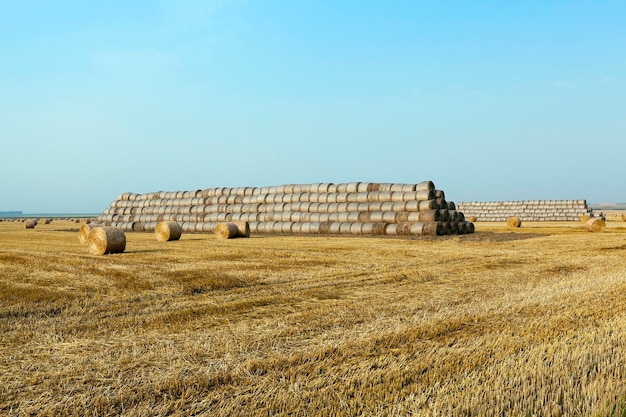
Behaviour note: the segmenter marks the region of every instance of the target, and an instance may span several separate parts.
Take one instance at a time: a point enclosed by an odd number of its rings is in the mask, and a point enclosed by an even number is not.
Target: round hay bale
[[[327,222],[321,222],[319,228],[319,234],[330,234],[331,232],[331,223],[326,221]]]
[[[340,228],[342,224],[342,223],[335,221],[336,222],[331,222],[330,225],[329,230],[330,234],[339,234],[340,232]]]
[[[404,222],[396,224],[396,234],[399,236],[411,235],[411,226],[414,224],[406,222]]]
[[[342,222],[341,221],[339,228],[339,233],[341,234],[348,235],[350,234],[351,224],[352,223]]]
[[[181,236],[182,232],[182,228],[177,222],[173,221],[162,221],[157,223],[155,232],[156,240],[160,242],[179,240]]]
[[[351,182],[346,184],[346,192],[351,193],[357,193],[359,188],[360,182]]]
[[[103,255],[107,254],[120,253],[124,252],[126,245],[126,237],[124,231],[118,228],[111,226],[104,226],[100,227],[96,227],[91,230],[88,236],[88,248],[90,253],[94,255]]]
[[[513,228],[518,228],[521,226],[522,222],[520,218],[514,216],[507,218],[507,226]]]
[[[583,215],[580,217],[580,221],[583,223],[586,223],[591,217],[590,215]]]
[[[477,221],[477,217],[475,216],[469,216],[465,219],[469,222],[475,222]]]
[[[588,231],[593,232],[603,232],[606,227],[606,222],[603,220],[599,218],[591,218],[585,223],[585,227]]]
[[[621,214],[621,219],[622,221],[626,222],[626,214],[624,213]]]
[[[355,222],[357,223],[351,223],[350,230],[350,234],[355,235],[361,235],[362,233],[363,223]]]
[[[415,185],[415,191],[419,191],[424,190],[434,191],[435,190],[435,186],[433,182],[429,180],[418,183],[418,184]]]
[[[92,229],[96,227],[100,227],[104,226],[103,224],[95,223],[81,223],[81,225],[79,229],[79,240],[81,244],[87,244],[88,242],[89,233],[90,233]]]
[[[214,230],[214,233],[217,238],[224,239],[228,239],[242,237],[249,237],[250,231],[249,223],[247,222],[237,221],[239,222],[222,222],[217,225]],[[274,230],[267,230],[268,232],[272,232]],[[272,223],[272,227],[275,223]]]
[[[387,224],[385,230],[385,235],[394,236],[398,235],[397,234],[397,224]]]
[[[358,215],[358,220],[359,222],[368,223],[372,221],[371,218],[371,213],[369,212],[359,212]]]
[[[35,219],[27,219],[25,222],[25,228],[28,229],[34,229],[37,224],[37,220]]]

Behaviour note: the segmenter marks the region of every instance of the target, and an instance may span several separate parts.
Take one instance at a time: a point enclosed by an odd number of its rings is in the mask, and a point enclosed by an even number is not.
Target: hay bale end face
[[[104,226],[103,224],[89,223],[81,223],[81,225],[79,231],[79,240],[81,244],[87,244],[88,242],[89,235],[92,229],[96,227],[100,227]]]
[[[177,222],[173,221],[162,221],[156,224],[155,234],[157,241],[162,242],[170,241],[179,240],[182,234],[182,228]]]
[[[105,226],[101,227],[95,227],[89,232],[88,243],[89,252],[94,255],[103,255],[107,254],[120,253],[124,252],[126,245],[126,239],[124,231],[118,228],[111,226]]]
[[[520,218],[518,217],[510,217],[507,219],[507,223],[508,227],[514,228],[518,228],[520,227],[522,222]]]
[[[599,218],[591,218],[585,223],[585,227],[588,231],[593,232],[603,232],[606,227],[606,225],[605,221]]]

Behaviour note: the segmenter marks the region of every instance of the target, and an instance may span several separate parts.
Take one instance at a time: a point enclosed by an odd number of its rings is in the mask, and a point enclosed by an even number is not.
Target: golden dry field
[[[589,233],[578,223],[523,223],[520,229],[508,229],[505,224],[476,223],[476,234],[433,238],[396,238],[253,236],[248,239],[217,240],[213,235],[184,234],[179,241],[159,242],[150,233],[127,233],[126,251],[121,254],[94,256],[78,240],[78,224],[59,220],[27,231],[22,223],[0,222],[0,415],[15,416],[345,416],[626,416],[626,222],[608,217],[604,233]]]

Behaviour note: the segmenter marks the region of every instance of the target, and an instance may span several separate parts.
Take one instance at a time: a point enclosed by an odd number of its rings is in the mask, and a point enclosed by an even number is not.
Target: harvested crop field
[[[477,222],[475,234],[440,237],[251,236],[247,239],[217,239],[213,234],[183,234],[177,241],[159,242],[152,233],[126,233],[125,252],[96,257],[80,242],[78,224],[59,220],[27,230],[22,223],[0,223],[0,415],[21,416],[275,415],[460,416],[624,416],[626,409],[626,223],[609,218],[602,233],[587,232],[582,223],[523,223],[520,228]]]

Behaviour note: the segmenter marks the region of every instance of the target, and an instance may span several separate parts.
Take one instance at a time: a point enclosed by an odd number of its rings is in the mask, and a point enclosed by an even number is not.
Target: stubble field
[[[605,233],[589,233],[576,223],[525,224],[513,231],[500,224],[476,223],[476,234],[441,238],[379,238],[256,236],[246,239],[218,240],[211,235],[184,235],[179,242],[157,242],[151,233],[127,233],[126,253],[93,257],[78,241],[78,224],[58,221],[27,231],[21,223],[0,223],[0,415],[19,416],[191,416],[263,415],[320,416],[626,416],[626,223],[609,220]]]

